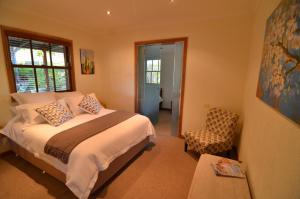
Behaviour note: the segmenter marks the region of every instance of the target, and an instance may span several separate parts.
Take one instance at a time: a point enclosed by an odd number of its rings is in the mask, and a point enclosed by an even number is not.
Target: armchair
[[[228,151],[232,149],[233,141],[234,136],[238,121],[239,117],[238,115],[229,111],[225,110],[221,108],[211,108],[208,112],[204,128],[194,131],[188,131],[183,134],[183,136],[185,139],[185,151],[190,150],[196,151],[201,154],[207,153],[212,154],[216,154],[216,153]]]

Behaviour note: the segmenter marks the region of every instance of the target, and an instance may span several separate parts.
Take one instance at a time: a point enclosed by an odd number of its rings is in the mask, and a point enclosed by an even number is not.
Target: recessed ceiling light
[[[169,0],[170,3],[174,3],[175,0]]]
[[[109,17],[111,15],[111,11],[106,11],[106,13]]]

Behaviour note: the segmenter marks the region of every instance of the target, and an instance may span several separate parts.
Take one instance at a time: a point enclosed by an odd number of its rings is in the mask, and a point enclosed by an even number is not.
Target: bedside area
[[[3,134],[1,134],[3,127],[0,127],[0,154],[2,154],[8,151],[10,151],[10,148],[8,140]]]

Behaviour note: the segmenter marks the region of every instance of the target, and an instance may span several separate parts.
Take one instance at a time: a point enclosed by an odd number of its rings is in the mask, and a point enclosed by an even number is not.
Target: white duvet
[[[44,147],[47,142],[52,136],[65,130],[109,113],[113,112],[113,110],[106,109],[102,109],[97,115],[83,114],[77,116],[71,120],[58,127],[54,127],[47,124],[40,124],[29,126],[25,126],[20,120],[18,115],[10,121],[4,129],[3,133],[24,148],[33,153],[35,157],[39,158],[50,164],[59,170],[66,174],[66,184],[71,191],[80,199],[84,199],[88,197],[97,180],[98,172],[106,169],[113,160],[127,151],[133,146],[137,144],[148,136],[151,138],[155,138],[155,131],[149,119],[140,115],[136,115],[131,118],[92,137],[79,144],[71,153],[68,164],[63,163],[57,159],[44,153]]]

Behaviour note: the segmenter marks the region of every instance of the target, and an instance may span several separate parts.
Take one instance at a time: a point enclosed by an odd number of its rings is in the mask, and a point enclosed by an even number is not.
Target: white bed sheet
[[[11,139],[30,152],[34,154],[34,156],[41,159],[66,174],[66,184],[69,188],[78,198],[83,199],[88,198],[89,195],[97,180],[98,172],[106,169],[112,161],[129,150],[133,146],[140,142],[148,136],[153,140],[155,137],[155,131],[152,124],[148,118],[140,115],[136,115],[131,118],[92,137],[79,144],[71,153],[68,164],[65,164],[53,157],[44,153],[44,147],[49,139],[56,134],[75,126],[113,112],[113,110],[106,109],[102,109],[97,115],[83,114],[77,116],[71,120],[58,127],[54,127],[47,124],[40,124],[29,126],[25,126],[20,120],[19,116],[17,116],[10,121],[2,132]]]

